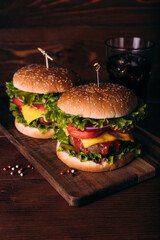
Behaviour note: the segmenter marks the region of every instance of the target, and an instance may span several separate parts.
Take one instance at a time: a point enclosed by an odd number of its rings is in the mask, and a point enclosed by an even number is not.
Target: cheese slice
[[[34,120],[39,118],[43,116],[41,115],[45,112],[42,110],[40,110],[36,108],[34,108],[30,106],[22,106],[22,113],[24,118],[27,122],[29,124]]]
[[[110,141],[120,140],[125,141],[129,141],[133,142],[134,141],[133,136],[131,133],[120,133],[115,131],[109,130],[111,131],[108,131],[104,133],[97,137],[88,139],[81,139],[81,141],[83,144],[84,148],[87,148],[93,145],[98,143],[102,143]]]
[[[68,135],[69,137],[69,134],[67,129],[67,127],[64,131],[67,137]]]

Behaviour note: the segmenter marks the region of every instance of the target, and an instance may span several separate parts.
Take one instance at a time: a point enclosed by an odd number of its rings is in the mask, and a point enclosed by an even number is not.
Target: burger
[[[39,138],[43,139],[47,138],[51,138],[54,133],[53,126],[55,122],[54,117],[58,100],[62,93],[69,89],[78,83],[79,79],[77,74],[65,67],[57,65],[52,66],[48,70],[44,65],[36,64],[32,64],[23,67],[16,72],[13,77],[13,81],[6,83],[7,93],[10,98],[10,110],[15,118],[15,126],[17,130],[26,135],[35,138]]]
[[[73,168],[85,171],[96,172],[101,172],[119,168],[128,163],[141,153],[139,144],[134,140],[133,131],[135,123],[141,119],[144,115],[146,106],[142,101],[137,99],[136,95],[132,91],[125,87],[117,84],[107,83],[100,84],[98,88],[97,84],[91,83],[91,84],[74,87],[65,93],[59,98],[57,106],[57,125],[54,129],[55,133],[54,137],[58,139],[56,150],[58,158],[71,168]]]

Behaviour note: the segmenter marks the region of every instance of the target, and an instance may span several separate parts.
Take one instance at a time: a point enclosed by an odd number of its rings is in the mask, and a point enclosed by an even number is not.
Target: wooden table
[[[37,50],[37,46],[45,49],[59,63],[70,67],[82,77],[82,82],[96,81],[96,74],[93,68],[93,62],[98,61],[101,65],[100,80],[104,82],[108,79],[105,67],[105,60],[104,39],[116,36],[138,36],[152,39],[157,44],[149,86],[148,100],[149,106],[149,114],[141,126],[156,136],[160,137],[160,82],[159,78],[160,74],[159,60],[160,52],[159,43],[160,35],[160,5],[158,1],[133,0],[129,1],[125,0],[101,1],[5,1],[1,3],[0,16],[0,97],[5,96],[5,82],[11,80],[14,72],[22,66],[32,63],[44,63],[44,58]],[[9,240],[38,240],[43,239],[47,240],[56,239],[64,240],[77,239],[137,240],[160,240],[160,175],[154,178],[79,208],[69,207],[67,203],[35,169],[27,169],[23,177],[16,175],[11,176],[8,171],[1,170],[8,165],[18,165],[26,167],[29,163],[0,131],[0,239]]]
[[[4,136],[0,132],[0,152],[1,154],[0,161],[0,234],[2,239],[52,239],[120,239],[124,240],[133,239],[159,239],[160,235],[159,222],[160,224],[160,193],[159,189],[160,183],[160,175],[154,178],[140,184],[124,190],[79,208],[70,207],[65,201],[35,169],[26,171],[26,175],[22,177],[18,175],[12,176],[7,172],[2,171],[3,167],[17,164],[24,167],[29,163]]]

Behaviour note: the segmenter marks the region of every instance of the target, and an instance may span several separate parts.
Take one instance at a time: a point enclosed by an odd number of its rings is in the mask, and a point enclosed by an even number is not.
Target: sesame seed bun
[[[63,111],[68,114],[79,115],[85,118],[103,119],[106,118],[116,118],[121,117],[127,115],[133,111],[136,107],[138,103],[137,98],[133,92],[129,89],[121,85],[109,83],[101,83],[98,88],[97,84],[93,83],[89,83],[91,84],[81,85],[73,88],[63,94],[59,99],[57,104],[59,108]]]
[[[73,168],[84,171],[93,172],[101,172],[113,170],[121,167],[132,161],[134,157],[134,153],[133,152],[127,153],[120,159],[116,160],[112,165],[110,165],[106,162],[98,163],[96,163],[92,161],[81,162],[79,158],[75,157],[70,157],[68,152],[56,151],[58,158],[68,166],[68,167]],[[58,150],[60,144],[61,143],[57,142],[56,150]]]
[[[68,69],[68,68],[57,65],[55,65],[47,69],[46,66],[38,64],[32,64],[23,67],[16,72],[13,77],[13,85],[17,88],[23,91],[35,93],[44,94],[54,92],[64,92],[72,87],[76,85],[79,80],[78,75],[71,70]]]
[[[22,123],[18,123],[15,118],[15,126],[20,133],[21,131],[21,133],[30,137],[41,139],[47,139],[52,138],[52,136],[54,133],[53,129],[49,129],[46,133],[43,134],[39,132],[38,128],[34,128],[27,126],[25,127]]]

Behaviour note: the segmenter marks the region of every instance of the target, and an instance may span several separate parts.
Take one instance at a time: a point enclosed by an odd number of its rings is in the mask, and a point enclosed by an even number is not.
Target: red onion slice
[[[21,97],[16,98],[21,102],[23,103],[23,98]]]
[[[85,127],[85,131],[92,132],[96,132],[94,131],[98,132],[97,131],[105,130],[109,130],[111,128],[109,127],[111,126],[108,125],[104,126],[100,128],[95,127],[91,126],[87,126]]]

